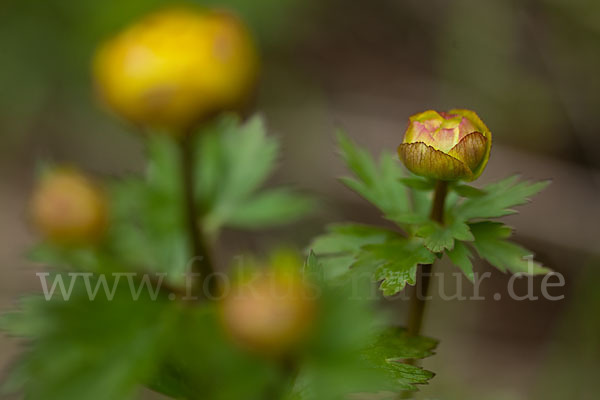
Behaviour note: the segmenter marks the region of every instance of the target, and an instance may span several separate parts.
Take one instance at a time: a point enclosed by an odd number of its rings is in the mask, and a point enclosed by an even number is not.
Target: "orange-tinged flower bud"
[[[86,243],[95,241],[101,237],[107,226],[107,203],[104,192],[88,178],[76,171],[69,169],[56,169],[45,174],[41,179],[33,195],[31,206],[31,211],[34,223],[41,233],[53,242],[68,243]]]
[[[481,175],[488,161],[492,142],[492,134],[474,111],[459,109],[454,109],[447,112],[439,113],[431,110],[412,116],[402,144],[397,148],[400,158],[408,169],[415,174],[444,181],[465,180],[470,181],[475,179]]]
[[[122,116],[139,125],[168,130],[175,133],[183,132],[199,121],[217,112],[236,110],[245,104],[255,88],[258,71],[258,59],[255,46],[248,30],[235,16],[224,12],[204,11],[181,7],[163,10],[150,15],[130,27],[103,45],[97,53],[94,62],[94,70],[97,86],[101,96],[109,106]]]
[[[316,301],[308,285],[296,274],[285,274],[271,273],[269,274],[259,274],[250,280],[235,286],[231,292],[225,299],[222,305],[222,312],[225,328],[236,342],[248,349],[270,355],[279,355],[293,349],[304,341],[309,333],[314,321]]]

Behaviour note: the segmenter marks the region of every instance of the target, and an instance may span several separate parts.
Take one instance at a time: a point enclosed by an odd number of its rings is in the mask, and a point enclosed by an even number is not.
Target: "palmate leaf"
[[[518,182],[519,176],[513,176],[500,181],[486,186],[483,190],[485,194],[479,195],[465,199],[456,209],[456,215],[464,220],[494,218],[516,213],[512,208],[513,207],[527,203],[530,197],[536,194],[549,185],[549,181],[534,182],[526,181]]]
[[[430,264],[434,262],[436,258],[435,254],[429,251],[423,244],[422,240],[416,239],[396,238],[383,243],[367,245],[362,247],[354,266],[357,270],[360,268],[368,268],[374,270],[374,280],[381,281],[380,288],[385,296],[390,296],[399,292],[404,288],[406,284],[414,285],[416,281],[416,275],[418,264]]]
[[[386,215],[404,214],[410,211],[410,203],[407,190],[400,180],[404,175],[399,162],[389,153],[382,153],[378,165],[369,153],[356,145],[344,133],[338,133],[338,140],[341,154],[348,168],[354,173],[355,177],[346,177],[341,179],[343,183],[380,209]]]
[[[512,233],[512,229],[498,222],[485,221],[485,222],[470,224],[471,230],[475,238],[473,245],[481,257],[500,270],[504,272],[509,271],[513,273],[522,273],[535,275],[548,273],[550,270],[533,261],[533,256],[530,251],[506,240]]]
[[[277,189],[256,193],[273,171],[278,156],[279,146],[275,138],[267,136],[262,118],[254,117],[242,125],[236,117],[226,116],[207,126],[198,135],[195,142],[196,160],[195,177],[197,184],[197,194],[203,214],[203,228],[209,235],[216,235],[223,226],[242,228],[257,228],[284,224],[298,219],[313,209],[314,201],[307,196],[295,192],[290,189]]]
[[[409,336],[404,329],[398,328],[388,328],[377,336],[373,344],[366,349],[364,354],[366,359],[370,361],[376,368],[380,368],[386,371],[397,386],[395,391],[413,391],[417,390],[417,385],[422,384],[426,384],[435,374],[417,366],[405,363],[408,360],[417,360],[432,356],[439,341],[430,338],[419,336]]]
[[[78,400],[83,398],[93,400],[122,400],[135,398],[136,390],[140,383],[153,373],[157,361],[161,356],[167,343],[174,338],[172,328],[175,315],[172,303],[152,300],[143,296],[137,301],[132,301],[128,288],[124,284],[119,286],[112,301],[99,297],[93,301],[89,300],[83,284],[77,284],[69,302],[58,298],[46,301],[42,298],[26,298],[21,309],[7,314],[0,320],[0,328],[11,334],[27,337],[29,344],[28,348],[7,382],[12,386],[4,389],[23,389],[28,400]]]
[[[473,241],[474,238],[470,231],[469,227],[466,223],[459,219],[450,217],[445,226],[433,221],[429,221],[419,226],[416,231],[416,236],[422,237],[424,245],[431,251],[435,253],[439,253],[446,250],[453,250],[456,241]]]

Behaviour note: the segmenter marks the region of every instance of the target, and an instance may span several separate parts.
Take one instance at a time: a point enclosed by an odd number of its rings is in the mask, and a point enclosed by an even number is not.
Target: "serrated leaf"
[[[345,224],[332,224],[326,227],[326,233],[315,238],[309,247],[319,256],[332,254],[347,253],[355,253],[363,246],[368,244],[381,243],[387,240],[398,236],[398,233],[388,229],[380,227],[350,223]]]
[[[205,128],[199,135],[195,143],[196,162],[195,177],[197,184],[197,194],[203,215],[202,222],[204,230],[210,235],[215,236],[224,225],[239,228],[252,229],[288,223],[301,217],[313,209],[314,201],[306,196],[294,193],[290,188],[274,189],[261,193],[256,193],[273,171],[280,146],[275,138],[267,136],[263,118],[256,116],[242,124],[234,116],[226,116]]]
[[[424,245],[431,251],[435,253],[439,253],[445,250],[452,250],[455,244],[455,240],[470,241],[474,240],[473,236],[470,231],[469,227],[466,223],[459,219],[449,216],[447,225],[441,225],[435,221],[430,221],[418,227],[415,233],[417,237],[422,237]]]
[[[354,173],[355,177],[340,179],[343,183],[380,209],[385,214],[397,214],[410,212],[410,205],[407,190],[400,181],[404,174],[399,162],[389,153],[383,153],[380,157],[378,165],[369,153],[355,144],[343,133],[338,133],[338,141],[341,154],[349,169]]]
[[[438,343],[435,339],[419,336],[409,336],[404,329],[396,328],[388,328],[379,335],[371,347],[366,349],[365,356],[373,365],[386,371],[397,386],[396,391],[414,391],[418,389],[415,385],[426,384],[435,374],[417,366],[405,363],[406,360],[410,359],[414,360],[421,359],[431,356]]]
[[[529,198],[542,190],[550,183],[549,181],[535,182],[523,181],[517,183],[519,176],[513,176],[493,184],[487,185],[484,189],[484,196],[472,197],[464,200],[456,209],[456,215],[466,220],[481,218],[491,218],[500,217],[517,212],[511,208],[528,202]]]
[[[322,272],[330,279],[343,275],[356,260],[362,246],[370,244],[382,243],[386,241],[399,236],[396,232],[383,228],[365,225],[348,223],[350,224],[334,224],[327,227],[328,232],[315,238],[308,248],[319,256],[319,260],[324,271]]]
[[[473,244],[479,255],[481,257],[503,272],[509,271],[513,273],[520,273],[536,275],[550,272],[551,271],[533,260],[533,254],[525,248],[506,240],[512,233],[512,229],[498,222],[485,221],[485,222],[470,224],[471,230],[475,238]]]
[[[473,267],[471,260],[472,257],[470,249],[463,243],[460,241],[455,241],[454,248],[446,253],[454,265],[460,268],[465,275],[469,280],[473,282],[474,278]]]
[[[414,285],[416,280],[416,272],[419,264],[430,264],[434,262],[436,258],[435,254],[429,251],[423,244],[422,240],[412,239],[397,238],[386,242],[378,244],[367,245],[362,247],[354,267],[359,268],[370,268],[374,270],[374,280],[381,281],[380,288],[387,297],[396,294],[404,288],[406,284]]]

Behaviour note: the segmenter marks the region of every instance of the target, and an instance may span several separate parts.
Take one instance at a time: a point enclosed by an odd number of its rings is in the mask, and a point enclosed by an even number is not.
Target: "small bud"
[[[411,117],[403,142],[398,149],[399,157],[410,171],[418,175],[439,180],[449,181],[460,180],[472,181],[481,175],[488,161],[492,142],[492,134],[474,111],[455,109],[447,112],[426,111]]]
[[[107,206],[104,194],[91,180],[76,171],[68,169],[57,169],[46,173],[38,184],[33,195],[31,206],[31,211],[34,224],[42,234],[52,241],[63,243],[86,243],[95,241],[100,238],[107,228]]]
[[[242,22],[232,15],[223,12],[203,11],[182,7],[167,9],[150,15],[130,27],[103,45],[97,53],[94,62],[94,74],[100,95],[111,108],[124,118],[138,125],[168,130],[173,133],[184,132],[198,122],[217,112],[237,110],[247,102],[254,89],[258,72],[258,57],[250,34]]]
[[[293,349],[305,340],[314,322],[316,301],[309,287],[298,274],[260,273],[253,278],[237,285],[225,299],[222,305],[222,312],[225,328],[234,340],[247,349],[270,355],[279,355]]]

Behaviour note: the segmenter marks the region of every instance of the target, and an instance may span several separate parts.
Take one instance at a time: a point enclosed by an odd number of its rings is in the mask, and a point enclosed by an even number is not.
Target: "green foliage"
[[[474,239],[467,224],[461,220],[456,218],[447,218],[451,221],[446,221],[446,225],[440,225],[438,222],[428,221],[420,225],[416,231],[416,235],[424,239],[424,244],[432,253],[439,253],[445,250],[452,250],[455,245],[455,241],[473,241]]]
[[[416,385],[427,383],[434,374],[419,367],[407,364],[408,360],[415,360],[430,356],[437,344],[435,340],[422,337],[407,338],[402,330],[387,328],[388,324],[375,310],[370,290],[370,281],[361,281],[354,285],[329,285],[325,282],[321,286],[322,294],[319,299],[321,303],[321,314],[318,329],[308,346],[299,367],[298,376],[293,395],[288,398],[307,400],[331,400],[345,398],[351,393],[371,393],[385,391],[396,393],[406,390],[417,390]],[[309,263],[314,264],[320,260],[313,256]]]
[[[487,193],[486,192],[475,187],[463,184],[456,184],[452,186],[452,190],[453,190],[459,195],[466,198],[479,197],[483,196]]]
[[[472,282],[474,278],[473,266],[471,261],[472,255],[471,251],[467,245],[460,241],[455,241],[455,245],[453,249],[452,249],[446,253],[454,265],[460,268],[467,278]]]
[[[57,399],[65,400],[86,398],[94,400],[129,399],[134,395],[140,382],[152,373],[164,349],[165,338],[173,335],[172,326],[174,316],[173,305],[162,301],[155,302],[144,296],[136,302],[132,301],[125,285],[118,285],[113,299],[99,298],[89,301],[84,286],[79,280],[69,301],[57,298],[47,301],[42,298],[34,297],[24,299],[22,311],[8,314],[2,320],[0,326],[9,333],[27,337],[32,340],[30,348],[8,382],[22,384],[27,399]]]
[[[276,140],[267,136],[261,119],[256,117],[241,126],[235,117],[224,117],[209,125],[196,137],[193,143],[197,162],[194,169],[194,177],[197,190],[196,197],[202,214],[200,223],[204,231],[214,239],[223,226],[253,229],[264,228],[287,223],[302,217],[313,208],[315,202],[307,196],[299,194],[288,188],[278,188],[258,190],[275,166],[278,149]],[[147,271],[167,273],[170,282],[180,285],[189,265],[190,251],[186,228],[182,173],[182,161],[178,142],[168,135],[154,134],[148,139],[148,164],[144,177],[127,177],[113,182],[111,188],[111,203],[113,218],[108,246],[117,258],[119,265],[126,265]]]
[[[414,365],[408,364],[404,361],[409,360],[422,359],[431,356],[438,343],[435,339],[419,336],[409,336],[405,330],[398,328],[388,328],[380,333],[371,346],[366,349],[365,353],[365,357],[378,367],[387,371],[389,375],[398,385],[401,390],[408,391],[412,391],[417,390],[416,384],[425,384],[435,375],[431,372],[423,369]]]
[[[148,138],[148,165],[143,177],[129,176],[110,184],[111,219],[109,232],[101,243],[79,246],[42,243],[31,249],[30,258],[56,268],[44,286],[46,298],[31,296],[22,300],[20,309],[1,316],[0,329],[28,340],[29,347],[3,387],[7,390],[23,390],[27,399],[64,400],[84,398],[94,400],[132,399],[141,384],[174,399],[264,399],[337,400],[358,393],[388,393],[392,398],[428,382],[434,374],[415,365],[417,360],[430,356],[438,343],[432,339],[409,335],[401,328],[389,328],[389,321],[375,308],[372,282],[379,282],[383,295],[393,295],[416,282],[417,270],[420,264],[431,264],[444,254],[473,280],[472,250],[502,271],[538,274],[549,270],[525,258],[530,252],[507,240],[513,231],[503,224],[482,219],[506,215],[544,187],[546,183],[517,182],[514,177],[479,189],[460,184],[450,184],[443,225],[430,220],[432,181],[406,175],[390,154],[384,154],[378,162],[342,134],[339,138],[342,156],[355,176],[342,181],[381,210],[383,216],[397,225],[396,229],[349,223],[331,225],[326,233],[313,240],[304,268],[305,279],[319,293],[317,318],[304,343],[292,352],[281,355],[263,354],[239,346],[224,329],[219,302],[183,303],[184,280],[191,254],[184,197],[181,142],[167,135],[153,134]],[[289,222],[301,217],[313,207],[315,201],[288,188],[261,189],[276,164],[278,143],[267,135],[259,117],[242,124],[231,116],[207,125],[190,141],[196,162],[191,168],[196,190],[193,199],[199,209],[201,230],[213,240],[224,227],[255,229]],[[120,280],[116,272],[152,273],[141,278],[133,273]],[[242,276],[242,270],[232,272],[231,277]]]
[[[432,206],[431,193],[435,182],[415,176],[405,177],[399,163],[392,160],[391,156],[384,154],[378,166],[367,151],[357,146],[345,136],[340,134],[339,140],[342,157],[355,177],[341,179],[345,184],[381,210],[385,218],[395,223],[402,230],[398,233],[392,230],[348,224],[329,227],[328,232],[316,238],[309,247],[320,257],[326,276],[342,276],[347,268],[372,271],[374,280],[381,281],[381,289],[385,295],[392,295],[403,289],[406,284],[414,285],[418,265],[431,263],[445,253],[455,265],[461,269],[469,279],[473,281],[472,248],[483,258],[502,271],[526,272],[529,261],[523,258],[532,253],[506,240],[511,235],[511,230],[499,224],[488,222],[476,222],[482,219],[499,217],[514,213],[513,207],[524,204],[534,195],[546,187],[549,182],[518,181],[518,177],[513,177],[488,185],[482,189],[459,183],[449,183],[444,213],[444,225],[431,221],[429,216]],[[548,270],[533,262],[532,273],[544,273]]]
[[[350,267],[355,263],[361,252],[363,246],[371,244],[380,244],[398,236],[395,232],[382,228],[357,224],[335,224],[327,227],[327,233],[318,237],[310,244],[309,248],[319,255],[319,260],[322,267],[323,274],[330,279],[339,277],[345,275]]]
[[[120,265],[128,265],[146,271],[167,273],[170,280],[175,283],[181,283],[190,254],[189,242],[186,233],[185,213],[181,173],[182,163],[176,142],[166,135],[154,134],[149,137],[147,151],[147,165],[144,177],[127,177],[113,182],[111,186],[111,205],[112,220],[110,226],[111,231],[108,240],[108,245],[119,260]]]
[[[279,385],[282,377],[276,365],[268,360],[247,352],[235,346],[221,327],[218,309],[214,304],[206,304],[196,307],[187,307],[179,311],[181,315],[173,329],[177,334],[171,338],[168,347],[160,364],[160,368],[147,382],[151,388],[170,397],[181,399],[204,399],[227,400],[241,398],[252,400],[262,400],[273,386]]]
[[[314,200],[306,196],[298,194],[287,188],[268,189],[263,191],[257,191],[274,169],[278,153],[278,143],[274,138],[268,137],[262,119],[256,116],[242,126],[234,116],[223,118],[203,129],[196,139],[196,154],[198,161],[196,166],[197,192],[203,214],[203,228],[212,237],[224,226],[253,229],[289,223],[306,215],[314,207]]]
[[[390,153],[382,153],[378,164],[373,160],[369,153],[355,144],[343,133],[338,133],[338,141],[341,154],[348,167],[355,174],[354,178],[346,177],[341,179],[344,184],[362,196],[377,207],[386,215],[401,214],[409,211],[409,198],[405,187],[398,183],[404,174],[401,167]]]
[[[486,221],[477,223],[471,224],[471,230],[475,238],[474,246],[480,256],[485,259],[491,264],[503,272],[509,271],[513,273],[538,274],[544,274],[551,271],[543,267],[538,263],[533,261],[533,254],[529,251],[517,245],[506,240],[512,233],[511,229],[501,223]]]
[[[363,247],[357,258],[356,267],[366,267],[374,269],[374,279],[381,282],[380,287],[384,295],[390,296],[395,294],[402,290],[406,284],[414,285],[416,281],[416,272],[419,264],[429,264],[435,262],[436,255],[423,246],[423,241],[416,239],[397,238],[384,243],[368,245]]]
[[[483,190],[485,194],[478,196],[468,198],[457,207],[456,214],[465,220],[477,219],[494,218],[516,213],[512,208],[513,207],[527,203],[530,197],[536,194],[549,185],[550,181],[535,182],[523,181],[518,183],[518,176],[513,176],[500,181],[486,186]]]

